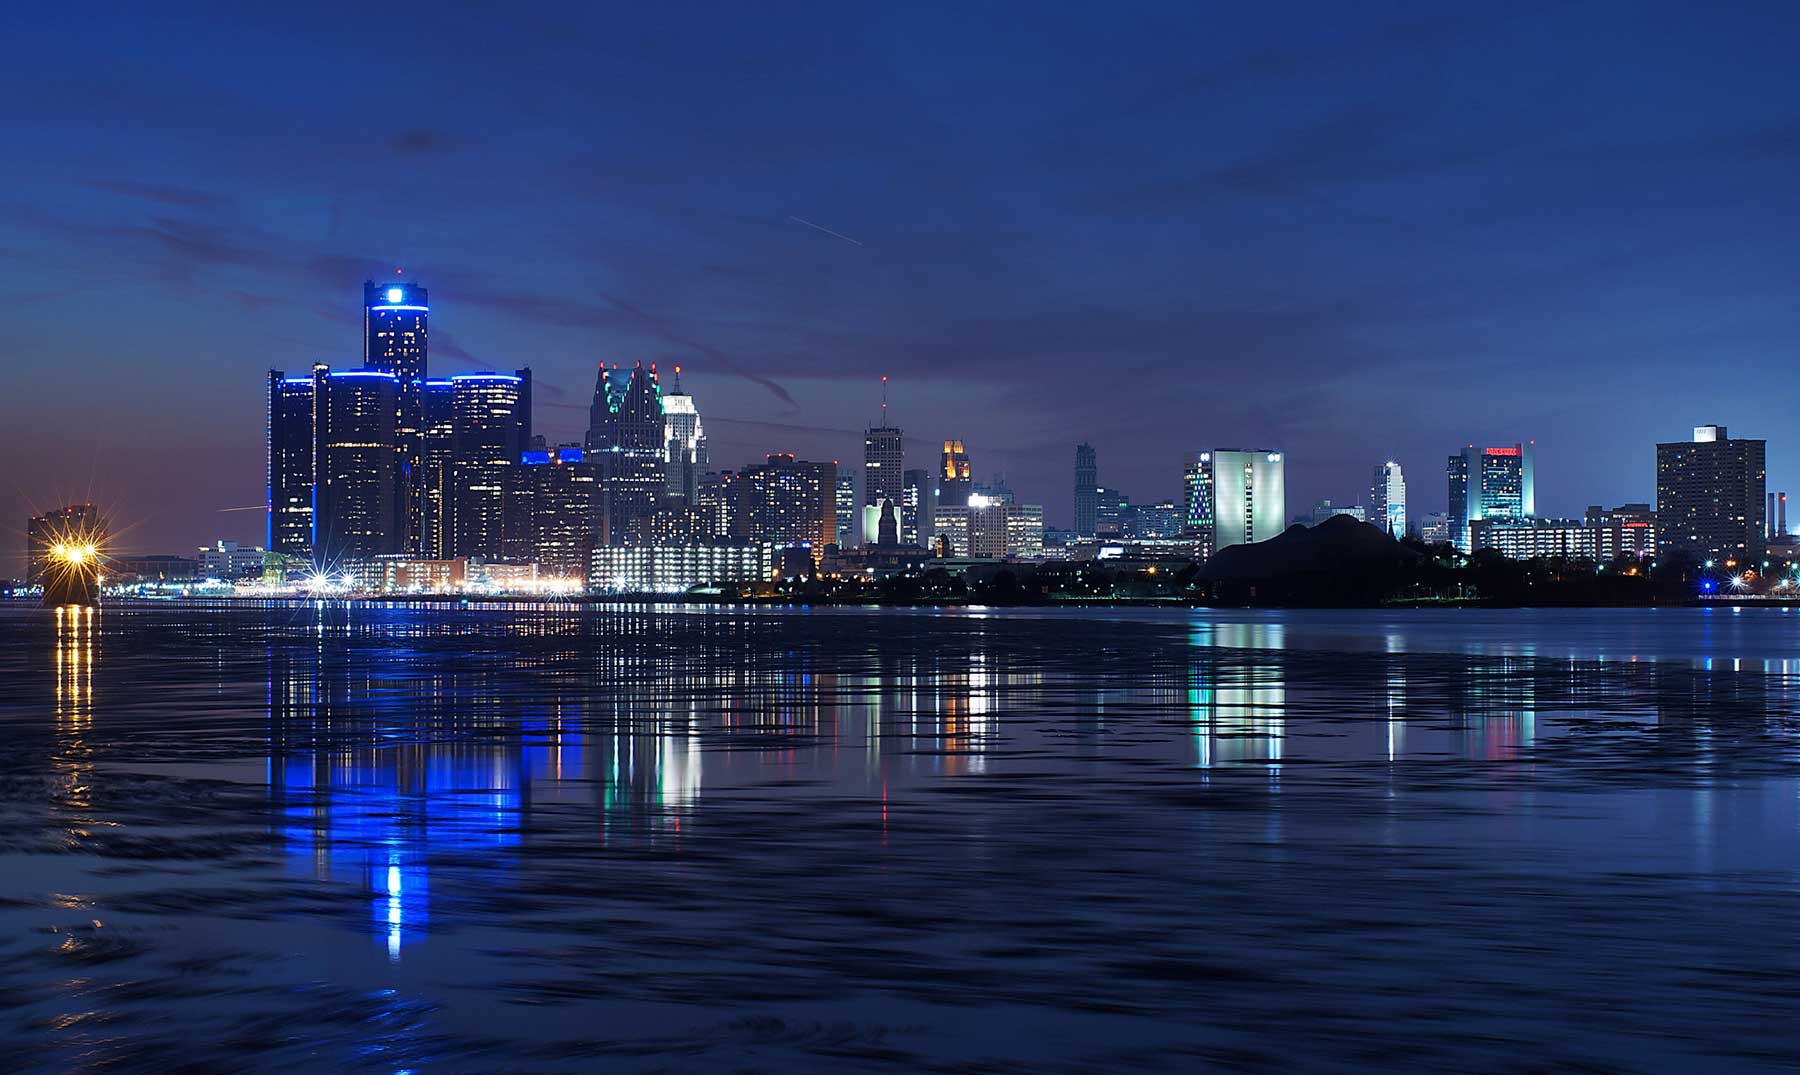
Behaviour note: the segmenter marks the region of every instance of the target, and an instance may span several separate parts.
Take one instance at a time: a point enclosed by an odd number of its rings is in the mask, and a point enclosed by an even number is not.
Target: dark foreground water
[[[0,1069],[1017,1071],[1487,1069],[1776,1069],[1800,1059],[1800,615],[1771,610],[1371,613],[741,611],[700,608],[430,610],[339,606],[226,610],[110,607],[92,616],[0,610]]]

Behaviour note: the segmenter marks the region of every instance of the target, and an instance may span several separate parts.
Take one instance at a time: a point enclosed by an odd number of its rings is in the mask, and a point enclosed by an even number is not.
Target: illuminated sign
[[[386,298],[389,303],[400,303],[404,297],[404,292],[402,288],[395,287],[387,289]]]

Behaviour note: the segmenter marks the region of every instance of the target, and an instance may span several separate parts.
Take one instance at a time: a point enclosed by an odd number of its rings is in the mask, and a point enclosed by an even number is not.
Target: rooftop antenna
[[[888,375],[881,375],[882,394],[881,415],[881,426],[885,429],[888,425],[888,406],[887,393]]]

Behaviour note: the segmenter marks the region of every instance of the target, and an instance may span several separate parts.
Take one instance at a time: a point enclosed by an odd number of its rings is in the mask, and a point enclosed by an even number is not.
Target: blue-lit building
[[[424,481],[421,453],[425,426],[424,397],[427,374],[429,305],[427,290],[414,282],[364,282],[364,369],[392,374],[397,385],[395,447],[397,462],[394,472],[396,498],[403,526],[402,549],[415,552],[423,550],[422,488]]]
[[[1533,453],[1533,441],[1510,446],[1478,448],[1470,444],[1457,455],[1448,457],[1447,470],[1451,542],[1460,552],[1469,553],[1473,547],[1470,524],[1486,519],[1527,519],[1536,517]]]
[[[440,559],[448,556],[453,543],[450,528],[451,461],[454,430],[452,388],[450,378],[426,379],[422,387],[422,424],[418,475],[419,525],[418,553],[426,558]]]
[[[513,374],[475,373],[450,377],[451,437],[448,481],[441,496],[448,511],[449,556],[496,558],[504,556],[505,497],[510,476],[530,442],[530,370],[522,369]]]
[[[335,371],[317,365],[313,378],[314,424],[313,559],[326,568],[345,561],[401,552],[403,536],[397,480],[398,456],[396,449],[399,382],[394,374],[372,370]]]
[[[545,574],[566,577],[584,577],[589,568],[589,554],[594,547],[595,495],[596,484],[595,469],[582,446],[570,444],[555,448],[524,451],[520,465],[512,469],[506,500],[505,555],[511,559],[536,561]]]
[[[269,551],[289,556],[309,558],[313,552],[314,468],[314,377],[288,377],[280,369],[268,372],[266,546]]]
[[[590,410],[590,425],[584,446],[595,469],[597,482],[595,536],[597,543],[616,545],[642,540],[647,534],[648,523],[667,491],[666,417],[655,367],[646,368],[640,363],[631,368],[600,367]]]

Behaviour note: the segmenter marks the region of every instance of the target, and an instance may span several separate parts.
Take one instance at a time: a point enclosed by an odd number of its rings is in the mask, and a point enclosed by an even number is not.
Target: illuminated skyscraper
[[[648,521],[667,490],[667,428],[660,388],[654,365],[647,369],[640,363],[629,369],[602,366],[598,372],[585,448],[597,474],[595,540],[601,544],[623,544],[645,538]]]
[[[266,548],[273,552],[302,558],[311,556],[313,536],[314,377],[286,377],[282,371],[272,370],[268,373]]]
[[[1460,454],[1448,458],[1448,512],[1451,524],[1451,542],[1460,552],[1470,552],[1472,539],[1469,527],[1472,522],[1492,518],[1523,519],[1536,517],[1533,441],[1506,447],[1490,447],[1479,449],[1470,444]]]
[[[826,545],[837,542],[835,505],[837,482],[836,464],[803,461],[788,453],[770,453],[765,463],[742,468],[731,485],[736,495],[733,516],[733,535],[766,544],[808,546],[816,562]]]
[[[1083,443],[1076,446],[1074,478],[1074,530],[1080,536],[1093,536],[1096,532],[1097,486],[1097,463],[1095,449],[1090,445]]]
[[[365,369],[392,374],[397,384],[395,447],[398,457],[395,472],[397,508],[402,526],[400,548],[416,552],[421,546],[421,439],[424,427],[423,398],[428,356],[428,292],[414,282],[364,282]]]
[[[333,371],[324,366],[314,367],[314,512],[313,555],[315,563],[328,568],[348,560],[402,552],[398,497],[396,437],[398,379],[394,374],[371,370]]]
[[[834,512],[836,523],[836,532],[840,541],[847,543],[854,540],[852,536],[856,533],[854,525],[856,514],[856,492],[854,475],[846,472],[836,475],[834,498]]]
[[[418,478],[420,525],[417,551],[424,557],[435,559],[447,558],[454,543],[450,520],[451,515],[452,469],[454,418],[452,381],[445,379],[426,379],[422,393],[422,424]]]
[[[880,424],[865,429],[863,485],[861,502],[865,523],[862,541],[871,544],[878,542],[881,507],[886,502],[891,502],[898,508],[903,502],[904,447],[902,430],[889,424],[886,394],[887,377],[882,376],[883,398]],[[848,532],[840,532],[840,540],[849,540]]]
[[[1197,553],[1203,559],[1230,545],[1268,540],[1286,529],[1284,456],[1280,453],[1263,450],[1218,450],[1189,454],[1184,471],[1184,513],[1187,533],[1196,539]]]
[[[487,373],[464,374],[450,378],[452,423],[450,466],[445,499],[449,512],[450,555],[454,557],[504,557],[504,499],[512,469],[518,466],[531,436],[528,409],[530,370],[522,369],[513,374]]]
[[[1656,514],[1659,558],[1681,553],[1720,564],[1760,565],[1766,550],[1766,493],[1765,440],[1730,439],[1724,426],[1709,425],[1695,428],[1693,441],[1657,444],[1657,493]]]
[[[939,506],[966,506],[973,489],[972,471],[969,457],[961,440],[945,440],[943,446],[939,476]]]
[[[1406,535],[1406,496],[1404,479],[1400,465],[1395,462],[1388,462],[1374,467],[1368,521],[1383,527],[1391,536],[1398,538]]]
[[[511,471],[505,504],[506,518],[505,555],[512,560],[535,561],[549,574],[567,577],[581,576],[586,571],[593,540],[595,478],[593,467],[586,461],[583,448],[569,444],[553,450],[526,450],[520,465]]]
[[[667,494],[679,498],[690,505],[694,503],[699,481],[707,471],[708,459],[707,443],[700,418],[692,396],[682,390],[680,378],[682,367],[678,365],[674,367],[672,389],[662,395],[665,420],[665,433],[667,464]]]

